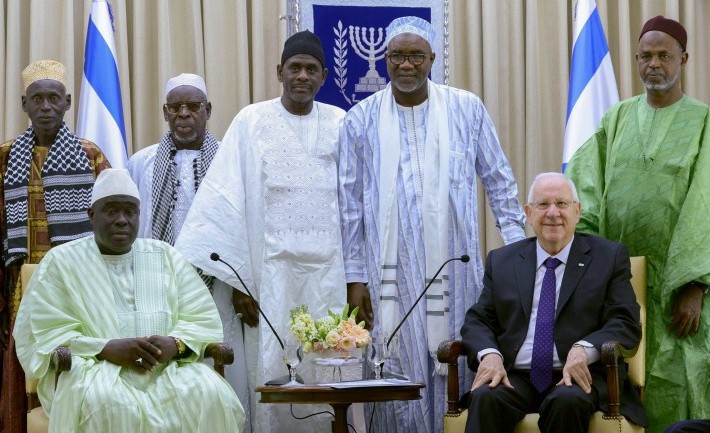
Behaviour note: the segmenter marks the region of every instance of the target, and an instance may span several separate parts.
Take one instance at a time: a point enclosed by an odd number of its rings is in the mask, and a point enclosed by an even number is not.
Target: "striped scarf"
[[[173,212],[177,199],[177,185],[175,157],[177,150],[169,131],[163,137],[158,147],[153,175],[152,195],[153,199],[152,230],[152,237],[174,245],[177,234],[174,227],[173,218]],[[198,156],[193,163],[195,179],[195,191],[196,191],[218,149],[218,142],[211,133],[207,131]]]
[[[46,160],[41,171],[50,241],[53,246],[92,234],[92,227],[87,214],[94,180],[94,176],[87,156],[78,138],[71,133],[63,122],[51,146]],[[7,231],[4,244],[5,264],[8,266],[27,257],[27,233],[29,185],[29,178],[35,134],[34,130],[31,126],[13,142],[9,157],[7,171],[4,181],[4,194]]]

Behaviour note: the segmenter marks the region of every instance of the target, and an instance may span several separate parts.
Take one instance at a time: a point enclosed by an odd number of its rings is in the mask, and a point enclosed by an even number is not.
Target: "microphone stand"
[[[246,285],[236,270],[228,263],[220,258],[219,254],[213,251],[210,256],[210,260],[220,262],[226,265],[234,274],[236,276],[248,295],[254,302],[260,314],[265,320],[271,330],[281,346],[282,350],[284,350],[284,344],[280,337],[271,323]],[[266,382],[265,385],[284,385],[290,381],[290,374]],[[304,383],[303,379],[298,375],[296,375],[296,381],[300,383]],[[299,361],[302,356],[299,349]],[[287,364],[290,373],[291,366]]]
[[[466,264],[471,258],[465,254],[460,257],[452,258],[445,261],[437,271],[434,275],[431,280],[426,286],[423,292],[419,296],[408,311],[395,329],[390,336],[386,343],[386,347],[389,348],[390,343],[399,329],[400,329],[408,317],[436,279],[447,263],[454,261],[460,261]]]
[[[248,295],[254,302],[258,310],[261,315],[265,320],[273,333],[277,339],[283,351],[284,350],[284,346],[283,342],[273,326],[265,314],[260,307],[258,302],[254,297],[240,276],[234,268],[228,263],[220,258],[219,253],[213,252],[210,256],[210,260],[220,262],[226,265],[234,274],[238,279],[242,286],[246,291]]]

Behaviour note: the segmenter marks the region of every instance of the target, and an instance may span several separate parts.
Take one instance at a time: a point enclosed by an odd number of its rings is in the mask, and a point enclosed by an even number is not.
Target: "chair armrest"
[[[636,354],[638,346],[631,349],[627,349],[615,340],[610,340],[602,344],[602,350],[601,359],[606,367],[606,383],[608,394],[608,399],[607,404],[609,407],[609,416],[619,416],[619,408],[621,405],[621,389],[619,386],[619,358],[630,358]]]
[[[602,344],[601,359],[607,370],[607,387],[608,399],[607,403],[610,416],[619,416],[620,398],[618,372],[618,360],[621,355],[620,346],[617,342],[612,340]]]
[[[608,409],[609,411],[608,416],[620,416],[619,410],[620,408],[620,389],[618,369],[619,367],[619,357],[628,358],[633,356],[636,352],[638,348],[628,349],[625,348],[615,340],[606,341],[602,346],[601,355],[601,360],[605,365],[607,369]]]
[[[52,354],[51,363],[57,374],[63,371],[70,371],[72,363],[71,356],[71,352],[68,348],[58,347]]]
[[[215,371],[219,374],[224,377],[224,365],[231,365],[234,361],[234,354],[232,348],[223,343],[211,343],[206,346],[204,358],[213,358]]]
[[[439,362],[448,364],[447,401],[447,415],[458,414],[461,412],[458,406],[459,396],[458,361],[459,356],[463,355],[463,346],[461,340],[447,340],[440,344],[437,351],[437,358]]]
[[[60,373],[64,371],[70,371],[72,362],[71,359],[71,352],[68,348],[58,347],[52,353],[50,360],[50,366],[55,372],[55,389],[57,385]],[[40,402],[37,395],[37,385],[38,379],[34,378],[30,378],[26,376],[28,412],[35,408],[40,406]]]

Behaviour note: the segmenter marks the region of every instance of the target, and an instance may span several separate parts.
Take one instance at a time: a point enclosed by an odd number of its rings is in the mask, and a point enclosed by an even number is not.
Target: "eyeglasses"
[[[418,53],[410,54],[392,53],[387,55],[387,57],[392,64],[397,65],[402,65],[405,61],[409,61],[410,64],[416,66],[421,65],[425,60],[432,53]]]
[[[195,113],[201,110],[202,106],[207,102],[203,101],[198,102],[192,101],[180,103],[168,103],[164,105],[168,113],[172,114],[176,114],[181,111],[183,106],[187,107],[188,111]]]
[[[557,209],[562,210],[569,208],[569,206],[578,202],[573,200],[571,201],[560,201],[553,202],[533,202],[528,204],[535,207],[539,210],[547,210],[550,206],[554,205]]]

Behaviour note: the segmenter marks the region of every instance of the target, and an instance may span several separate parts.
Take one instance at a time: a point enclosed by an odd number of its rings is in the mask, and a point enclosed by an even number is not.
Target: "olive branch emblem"
[[[333,29],[335,36],[335,45],[333,49],[335,56],[333,59],[336,66],[334,70],[336,76],[335,80],[336,84],[340,90],[340,92],[347,102],[351,105],[353,104],[352,100],[348,98],[345,92],[345,87],[347,83],[347,55],[348,51],[347,34],[347,29],[343,27],[342,23],[339,19],[337,29],[335,26]]]

